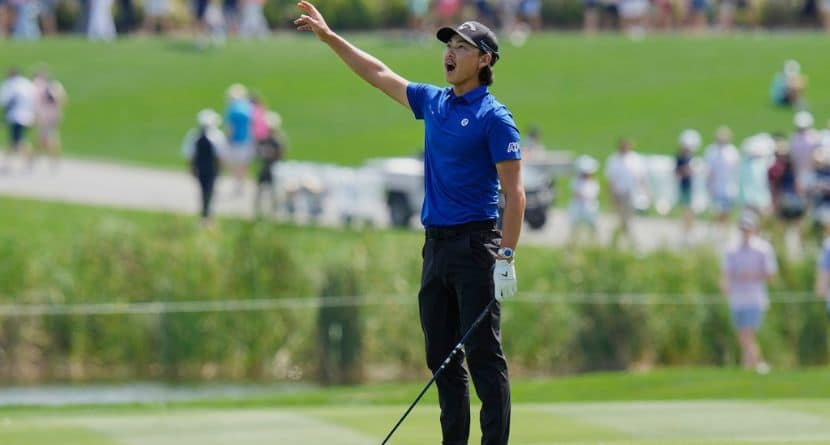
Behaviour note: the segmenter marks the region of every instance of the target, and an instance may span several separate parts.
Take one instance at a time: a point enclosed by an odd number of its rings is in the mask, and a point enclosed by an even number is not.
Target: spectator
[[[783,69],[774,76],[770,91],[770,96],[773,103],[780,106],[790,106],[799,111],[804,108],[803,92],[806,86],[807,81],[805,76],[801,73],[801,66],[796,60],[787,60],[784,65]]]
[[[57,167],[61,152],[61,143],[59,127],[63,116],[63,109],[67,100],[67,95],[61,83],[52,79],[46,72],[42,71],[35,76],[34,82],[36,94],[36,103],[35,101],[37,132],[37,152],[46,154],[52,158],[53,169]]]
[[[199,34],[197,38],[197,48],[204,49],[211,45],[218,46],[222,46],[226,40],[227,27],[224,15],[221,7],[215,2],[211,2],[207,0],[196,0],[196,14],[199,21],[197,25]]]
[[[89,19],[87,34],[89,40],[98,41],[110,41],[114,39],[116,35],[112,12],[113,0],[91,0]]]
[[[678,180],[678,202],[683,210],[683,230],[684,238],[688,240],[692,230],[694,215],[692,204],[692,184],[694,173],[692,164],[694,153],[699,149],[702,139],[700,133],[696,130],[688,129],[681,132],[679,139],[679,150],[676,159],[676,163],[675,174]]]
[[[436,13],[439,27],[450,26],[458,21],[458,17],[461,11],[462,5],[462,0],[436,0]]]
[[[776,153],[775,160],[768,172],[768,178],[770,186],[772,202],[776,214],[785,221],[789,221],[800,218],[803,215],[805,207],[803,200],[796,191],[796,175],[789,149],[787,142],[779,136],[776,141]]]
[[[35,86],[30,80],[22,75],[18,69],[13,68],[9,70],[7,78],[0,87],[0,104],[5,112],[5,118],[9,128],[10,145],[9,152],[4,169],[8,170],[11,166],[12,158],[19,153],[26,157],[31,165],[31,154],[25,138],[27,130],[35,123]]]
[[[522,141],[522,146],[521,148],[523,156],[523,160],[525,161],[542,158],[545,156],[546,149],[541,139],[539,127],[533,126],[527,130],[527,135]]]
[[[667,31],[672,31],[675,25],[674,12],[675,6],[671,0],[654,0],[653,23],[653,27],[658,30]]]
[[[617,0],[619,14],[622,24],[622,29],[627,36],[635,40],[641,39],[645,37],[646,29],[646,18],[649,12],[649,0]]]
[[[830,208],[826,208],[819,212],[818,218],[824,230],[822,247],[818,257],[817,271],[816,276],[815,291],[818,297],[826,301],[826,312],[830,317]]]
[[[268,36],[270,31],[267,24],[263,9],[265,0],[243,0],[240,25],[240,36],[247,38],[257,38],[262,39]]]
[[[53,35],[58,32],[56,16],[56,11],[59,1],[60,0],[40,0],[40,21],[44,35]]]
[[[491,0],[472,0],[476,10],[477,21],[489,27],[494,28],[498,25],[498,19],[496,9]]]
[[[429,11],[429,0],[407,0],[407,6],[409,14],[408,23],[409,30],[413,38],[421,38],[425,31],[426,22]]]
[[[211,206],[215,182],[220,170],[220,160],[225,152],[226,142],[224,134],[219,129],[221,118],[214,110],[206,109],[199,112],[197,116],[198,127],[191,130],[187,134],[182,147],[184,157],[189,161],[191,172],[197,180],[200,188],[201,196],[201,221],[204,228],[212,225],[211,214]]]
[[[257,217],[261,214],[262,196],[268,194],[272,214],[277,210],[277,205],[273,172],[273,168],[275,164],[283,159],[285,149],[285,145],[282,130],[282,120],[279,114],[275,112],[268,112],[266,117],[268,133],[265,138],[259,141],[257,145],[258,156],[261,162],[260,170],[258,176],[258,184],[255,201],[255,214]]]
[[[227,95],[228,101],[225,116],[229,145],[227,157],[236,181],[236,187],[235,191],[237,195],[243,195],[244,182],[250,163],[255,153],[255,143],[252,132],[252,124],[253,112],[246,88],[239,84],[234,84],[229,87]]]
[[[716,132],[716,141],[706,149],[704,160],[707,170],[707,176],[706,183],[716,220],[722,225],[727,223],[734,206],[738,191],[738,174],[740,155],[736,147],[731,143],[732,133],[728,127],[722,126]]]
[[[705,32],[707,27],[707,16],[708,0],[688,0],[686,24],[691,32],[701,34]]]
[[[811,189],[814,179],[814,167],[813,163],[815,151],[820,145],[820,140],[819,135],[813,128],[814,120],[812,114],[806,111],[800,111],[795,114],[794,118],[795,132],[791,137],[789,146],[794,168],[795,167],[797,191],[803,197],[807,197]]]
[[[7,36],[11,21],[11,9],[8,0],[0,0],[0,38],[4,38]]]
[[[600,0],[584,0],[583,27],[583,32],[588,35],[596,34],[599,30],[600,20],[600,14],[602,6]]]
[[[722,264],[721,290],[728,299],[734,326],[738,334],[742,357],[742,364],[745,369],[754,370],[761,374],[769,373],[769,365],[764,361],[762,352],[756,337],[769,304],[766,283],[777,274],[778,268],[773,248],[768,242],[757,236],[758,223],[756,215],[747,212],[739,220],[740,242],[727,251]]]
[[[41,35],[38,19],[40,12],[40,7],[37,0],[12,0],[12,4],[16,4],[16,19],[13,34],[14,38],[20,40],[39,40]]]
[[[258,144],[268,138],[271,132],[268,122],[267,117],[268,112],[260,97],[256,95],[252,95],[251,98],[252,122],[252,126],[254,141]]]
[[[768,171],[771,165],[770,161],[775,149],[775,140],[768,134],[762,133],[743,140],[742,148],[744,153],[739,170],[739,198],[745,210],[750,210],[759,216],[767,213],[771,205],[770,188],[768,177]]]
[[[612,155],[607,159],[605,167],[605,176],[609,182],[615,209],[619,218],[619,226],[615,229],[612,241],[616,244],[622,234],[626,236],[633,245],[634,240],[630,225],[630,220],[633,215],[635,197],[646,189],[646,165],[640,154],[633,151],[634,145],[630,139],[624,138],[619,141],[618,152]]]
[[[541,30],[542,26],[542,21],[541,10],[542,4],[541,0],[521,0],[519,7],[520,15],[530,26],[532,30],[537,31]]]
[[[815,179],[812,196],[815,221],[818,225],[822,225],[822,216],[830,216],[830,146],[821,146],[815,153],[814,159],[815,171]]]
[[[569,241],[575,242],[579,240],[583,228],[588,230],[588,239],[595,239],[597,231],[597,218],[599,207],[598,199],[600,188],[595,176],[599,166],[597,160],[587,155],[581,155],[576,161],[578,175],[571,183],[572,194],[569,208],[570,228]]]
[[[718,5],[717,17],[718,29],[722,32],[728,32],[732,30],[735,14],[740,0],[719,0]]]
[[[119,0],[120,13],[121,21],[117,25],[118,31],[122,34],[129,34],[134,31],[136,24],[136,14],[133,2],[133,0]]]
[[[238,34],[240,17],[240,6],[239,4],[240,0],[222,0],[222,13],[227,31],[231,36],[235,36]]]
[[[170,0],[145,0],[144,5],[144,16],[143,31],[147,34],[154,34],[159,31],[165,35],[170,29],[170,23],[171,5]]]

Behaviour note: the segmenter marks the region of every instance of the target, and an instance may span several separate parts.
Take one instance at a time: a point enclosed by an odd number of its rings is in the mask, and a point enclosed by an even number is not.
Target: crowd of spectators
[[[31,170],[39,154],[51,157],[53,169],[57,167],[61,151],[60,126],[63,116],[63,109],[67,101],[67,95],[61,83],[51,78],[48,70],[40,69],[29,79],[19,68],[11,67],[0,87],[0,108],[3,112],[9,138],[8,149],[0,166],[0,173],[8,173],[18,159],[23,161],[24,169]],[[28,133],[35,130],[34,145],[28,143]]]
[[[222,168],[229,169],[234,179],[234,195],[240,197],[244,195],[244,188],[252,163],[258,161],[254,207],[255,216],[263,213],[263,199],[267,201],[271,213],[276,210],[276,198],[274,192],[272,171],[274,163],[282,159],[285,149],[285,141],[282,129],[282,120],[279,114],[268,109],[260,97],[249,94],[247,88],[240,84],[234,84],[227,88],[223,130],[223,117],[211,109],[201,110],[197,115],[197,125],[187,133],[182,146],[182,151],[199,186],[201,195],[201,213],[203,225],[212,226],[211,207],[216,180]]]
[[[757,28],[761,27],[765,15],[797,16],[801,18],[786,26],[803,26],[807,24],[820,24],[830,32],[830,0],[800,0],[797,5],[787,4],[792,11],[763,12],[772,6],[771,0],[575,0],[570,3],[546,3],[540,0],[406,0],[406,22],[381,23],[383,27],[407,27],[416,35],[422,35],[433,29],[469,19],[475,19],[508,35],[513,42],[521,42],[530,32],[547,27],[571,27],[581,19],[585,33],[620,29],[635,38],[649,31],[674,31],[681,30],[697,33],[713,30],[722,32],[732,30],[739,16],[742,27]],[[112,40],[117,34],[186,32],[199,37],[200,44],[222,41],[228,35],[259,39],[271,33],[271,26],[289,28],[289,21],[281,25],[278,18],[273,16],[269,27],[265,12],[268,0],[0,0],[0,36],[9,35],[19,39],[37,39],[43,34],[53,34],[59,31],[59,11],[71,11],[73,19],[72,32],[85,34],[92,40]],[[367,14],[362,8],[354,7],[353,15]],[[371,26],[372,20],[363,20],[363,27]],[[271,10],[279,10],[280,4],[274,3]]]

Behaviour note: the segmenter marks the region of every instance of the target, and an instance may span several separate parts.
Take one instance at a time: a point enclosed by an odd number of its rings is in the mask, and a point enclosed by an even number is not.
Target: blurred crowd
[[[276,210],[272,171],[274,164],[283,158],[285,147],[285,139],[282,130],[282,119],[278,113],[268,109],[260,97],[249,94],[247,88],[240,84],[233,84],[227,89],[224,117],[212,109],[201,110],[197,115],[196,126],[188,132],[182,146],[183,155],[188,161],[191,172],[197,180],[201,195],[201,213],[203,226],[212,226],[211,209],[215,183],[222,167],[229,169],[235,181],[234,195],[238,197],[244,196],[245,182],[254,161],[258,162],[254,208],[256,217],[262,214],[263,200],[267,200],[271,213]]]
[[[37,157],[41,155],[48,155],[52,161],[52,167],[56,169],[61,150],[60,126],[63,116],[63,110],[67,100],[67,95],[61,83],[51,77],[46,69],[38,69],[30,79],[18,68],[9,68],[7,76],[0,86],[0,103],[9,134],[8,149],[0,166],[0,173],[6,173],[12,169],[16,158],[23,160],[26,169],[31,170]],[[33,130],[36,134],[34,147],[29,144],[27,134]]]
[[[707,30],[730,31],[739,17],[742,25],[752,28],[760,27],[766,16],[799,16],[786,26],[801,26],[819,23],[830,32],[830,0],[802,0],[786,4],[784,9],[770,0],[574,0],[556,3],[536,0],[406,0],[406,11],[409,29],[416,35],[422,35],[428,30],[470,19],[475,19],[505,33],[515,42],[521,43],[530,32],[546,26],[567,27],[581,17],[585,33],[620,29],[632,36],[643,36],[648,30],[665,31],[684,30],[701,33]],[[186,32],[198,36],[200,44],[223,42],[227,35],[260,39],[271,32],[265,12],[267,0],[0,0],[0,37],[7,35],[20,39],[38,39],[43,34],[53,34],[59,31],[59,11],[71,11],[73,32],[85,34],[91,40],[112,40],[117,34]],[[367,14],[356,4],[353,8],[355,15]],[[275,24],[272,17],[272,26],[290,28],[290,23]],[[397,22],[382,26],[402,26]]]
[[[665,213],[670,209],[657,209],[659,205],[674,206],[681,211],[684,240],[690,241],[696,215],[709,210],[715,224],[725,228],[730,216],[738,211],[752,213],[760,218],[775,217],[789,226],[797,244],[801,244],[799,222],[808,214],[817,227],[830,222],[830,118],[824,128],[807,109],[804,93],[807,81],[797,60],[788,60],[774,77],[770,93],[771,104],[794,110],[792,133],[759,133],[742,140],[740,151],[733,143],[733,132],[727,125],[716,129],[712,143],[706,147],[702,157],[697,155],[704,139],[697,129],[685,129],[679,134],[673,172],[677,183],[677,191],[671,203],[659,204],[653,195],[655,190],[647,157],[636,152],[634,140],[621,138],[616,152],[606,160],[604,173],[611,200],[620,223],[614,233],[613,242],[625,237],[633,244],[632,217],[636,212],[645,212],[652,204],[659,213]],[[589,239],[595,239],[600,199],[600,184],[596,178],[600,165],[598,159],[585,155],[576,159],[575,165],[577,174],[571,183],[570,222],[573,234],[568,238],[577,242],[587,231]],[[533,153],[535,135],[530,131],[524,150]]]
[[[48,35],[58,33],[57,13],[60,6],[78,12],[73,32],[86,35],[89,40],[113,40],[120,34],[142,33],[146,34],[167,33],[182,31],[196,35],[201,44],[222,43],[227,35],[261,38],[270,33],[263,10],[266,0],[195,0],[186,2],[174,0],[146,0],[142,2],[131,0],[0,0],[0,37],[8,36],[23,40],[37,40],[44,34]],[[188,7],[190,19],[187,24],[174,19],[175,12],[182,6]],[[119,26],[116,26],[115,15],[119,15]]]
[[[795,112],[792,131],[789,135],[759,133],[743,139],[740,149],[733,144],[733,131],[725,125],[715,130],[713,141],[705,149],[702,156],[697,156],[704,139],[696,129],[685,129],[679,136],[674,173],[677,183],[676,206],[683,215],[683,238],[689,240],[696,215],[708,209],[715,225],[725,229],[730,217],[736,213],[753,215],[758,218],[774,217],[792,228],[797,237],[800,220],[809,215],[817,228],[830,223],[830,118],[824,128],[816,126],[815,118],[809,111]],[[632,217],[637,211],[646,209],[649,201],[648,168],[645,157],[636,151],[633,140],[624,137],[618,144],[618,151],[606,159],[604,174],[619,223],[613,239],[625,237],[633,244]],[[599,206],[600,184],[596,176],[600,168],[599,161],[589,156],[580,156],[576,162],[577,175],[571,183],[572,197],[570,207],[571,228],[576,232],[571,239],[579,239],[578,229],[586,229],[592,236],[596,235]],[[701,196],[696,196],[695,190],[702,190]]]

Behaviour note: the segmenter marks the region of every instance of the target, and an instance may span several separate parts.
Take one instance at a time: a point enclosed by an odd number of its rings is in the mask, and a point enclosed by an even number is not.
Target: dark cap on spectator
[[[437,37],[442,42],[447,43],[453,35],[457,35],[469,43],[483,51],[491,54],[492,58],[490,65],[493,66],[499,58],[498,47],[498,42],[495,34],[486,26],[476,21],[468,21],[456,27],[444,27],[438,30]]]

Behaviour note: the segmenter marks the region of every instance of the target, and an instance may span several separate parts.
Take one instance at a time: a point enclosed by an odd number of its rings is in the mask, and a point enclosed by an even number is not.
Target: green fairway
[[[618,373],[584,375],[542,380],[518,380],[514,382],[511,445],[592,444],[637,445],[830,444],[830,404],[827,400],[826,370],[783,371],[764,376],[734,370],[690,369],[657,371],[644,374]],[[390,384],[294,391],[284,397],[263,395],[240,399],[186,402],[167,405],[44,407],[5,407],[0,410],[0,443],[7,445],[69,444],[76,445],[208,445],[277,443],[281,445],[359,445],[378,444],[405,409],[422,384]],[[437,403],[433,387],[401,426],[391,443],[406,445],[438,444],[440,440]],[[478,402],[474,397],[471,412],[471,444],[480,441],[477,416]]]
[[[422,144],[422,128],[407,111],[356,79],[323,45],[309,38],[283,33],[268,42],[234,42],[221,49],[198,53],[190,42],[169,40],[129,40],[97,45],[79,40],[62,40],[34,43],[0,42],[0,67],[15,63],[29,71],[40,62],[47,63],[69,91],[70,103],[64,131],[67,154],[130,161],[170,167],[181,165],[178,146],[200,107],[222,107],[225,88],[236,80],[263,94],[271,106],[282,114],[291,142],[290,158],[356,164],[368,157],[414,153]],[[588,40],[577,35],[546,34],[532,37],[523,48],[504,47],[504,56],[496,70],[495,95],[510,106],[522,131],[532,124],[540,125],[548,146],[603,155],[612,150],[617,137],[630,134],[646,152],[673,152],[677,133],[684,127],[699,127],[708,141],[717,124],[730,124],[739,138],[763,130],[790,131],[791,111],[773,108],[767,99],[770,81],[785,59],[798,58],[810,80],[806,97],[820,124],[830,116],[830,58],[826,57],[827,38],[818,34],[748,35],[696,38],[657,35],[639,43],[611,35]],[[440,42],[414,44],[392,36],[353,36],[357,44],[386,61],[394,70],[411,80],[442,84]]]
[[[277,443],[281,445],[357,445],[378,444],[406,407],[335,406],[331,407],[217,410],[213,409],[180,410],[176,409],[114,413],[98,410],[75,413],[56,413],[9,415],[0,422],[0,443],[7,445],[66,444],[89,445],[191,445],[250,444]],[[570,444],[671,445],[692,444],[720,445],[731,444],[824,444],[830,442],[830,403],[823,401],[738,402],[734,401],[679,401],[667,402],[515,404],[512,416],[511,443],[517,445]],[[406,445],[420,445],[440,442],[438,411],[434,405],[416,407],[390,443]],[[474,406],[470,444],[480,440]]]

